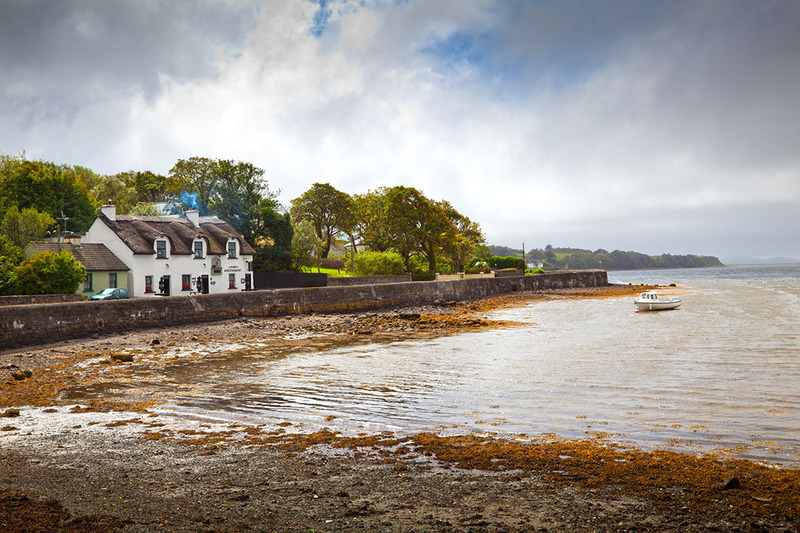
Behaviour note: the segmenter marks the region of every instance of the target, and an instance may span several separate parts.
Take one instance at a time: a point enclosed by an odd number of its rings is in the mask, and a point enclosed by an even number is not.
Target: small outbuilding
[[[69,252],[74,258],[86,268],[87,273],[83,284],[76,292],[88,298],[108,288],[121,288],[128,289],[128,279],[129,267],[102,243],[83,243],[77,244],[70,242],[32,241],[23,249],[26,259],[37,253],[48,251],[56,254],[59,250]]]

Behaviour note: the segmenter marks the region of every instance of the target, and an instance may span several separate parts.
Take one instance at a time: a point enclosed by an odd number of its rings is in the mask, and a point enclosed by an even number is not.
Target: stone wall
[[[516,291],[537,290],[556,288],[602,286],[607,285],[607,272],[600,270],[558,272],[541,275],[447,281],[417,282],[329,287],[280,289],[204,295],[186,295],[156,298],[65,303],[61,304],[12,306],[0,307],[0,350],[140,328],[159,327],[229,319],[245,316],[273,316],[311,312],[334,313],[407,305],[474,300]]]
[[[328,278],[327,274],[321,273],[279,272],[253,272],[253,287],[257,290],[283,288],[297,288],[320,287],[328,286]]]
[[[46,304],[70,302],[81,300],[81,294],[72,293],[70,294],[27,295],[0,296],[0,306],[35,304]]]
[[[360,285],[379,284],[394,283],[411,282],[411,276],[407,274],[403,275],[386,275],[364,276],[333,277],[329,276],[327,282],[328,286],[343,286]]]

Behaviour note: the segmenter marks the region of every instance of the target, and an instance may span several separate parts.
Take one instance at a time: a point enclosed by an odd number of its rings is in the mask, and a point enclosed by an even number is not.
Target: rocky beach
[[[515,439],[491,435],[381,434],[344,435],[324,428],[311,431],[288,422],[273,427],[171,417],[158,409],[177,394],[172,390],[142,393],[139,384],[158,380],[161,367],[175,359],[175,348],[191,344],[192,352],[181,355],[184,364],[198,364],[220,342],[259,346],[257,357],[291,354],[293,350],[449,335],[469,329],[503,329],[516,324],[488,319],[486,311],[532,299],[621,297],[644,291],[644,286],[619,286],[522,293],[486,300],[358,313],[252,318],[163,329],[152,329],[1,352],[0,417],[0,531],[207,531],[754,531],[793,532],[800,528],[800,471],[729,458],[644,450],[615,445],[599,437],[568,441],[552,435]],[[92,391],[85,400],[66,391]]]

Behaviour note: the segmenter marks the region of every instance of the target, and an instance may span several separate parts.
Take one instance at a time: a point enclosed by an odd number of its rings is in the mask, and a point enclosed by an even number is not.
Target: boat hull
[[[635,306],[638,311],[655,311],[675,309],[681,305],[681,299],[670,299],[672,300],[656,301],[635,300]]]

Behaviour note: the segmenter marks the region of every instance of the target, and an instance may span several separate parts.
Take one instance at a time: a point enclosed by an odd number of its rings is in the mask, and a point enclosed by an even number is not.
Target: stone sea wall
[[[606,271],[600,270],[556,272],[538,275],[449,281],[411,282],[382,284],[265,290],[220,294],[175,296],[159,298],[138,298],[127,300],[89,301],[42,305],[17,305],[0,307],[0,350],[141,328],[170,326],[247,317],[274,316],[312,312],[328,313],[347,312],[388,307],[474,300],[516,291],[603,286],[608,284]]]
[[[327,286],[344,286],[357,285],[380,284],[392,283],[411,282],[411,275],[406,274],[404,275],[386,275],[364,276],[333,277],[329,276],[327,279]]]
[[[37,295],[0,296],[0,306],[35,304],[42,304],[61,303],[81,300],[81,295],[76,293],[74,294]]]

